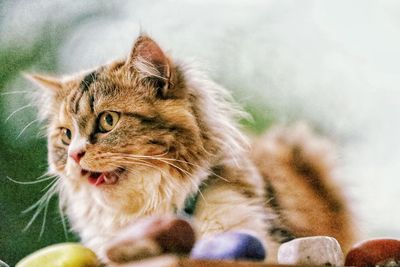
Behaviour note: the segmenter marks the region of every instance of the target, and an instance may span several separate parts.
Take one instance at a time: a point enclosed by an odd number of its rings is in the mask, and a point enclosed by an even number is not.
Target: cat
[[[275,127],[260,137],[253,137],[251,141],[240,128],[237,121],[247,115],[234,101],[228,91],[210,80],[203,74],[169,57],[153,39],[146,35],[140,35],[135,42],[128,58],[74,75],[57,78],[44,75],[32,74],[28,78],[44,89],[39,91],[39,116],[47,126],[49,172],[58,176],[57,187],[60,200],[70,221],[72,230],[78,233],[83,243],[104,259],[105,245],[118,231],[133,220],[149,215],[177,214],[183,211],[188,198],[198,195],[192,215],[201,237],[227,231],[248,231],[257,236],[268,250],[267,262],[276,262],[276,256],[279,245],[296,237],[319,235],[328,235],[336,238],[345,250],[355,238],[352,216],[341,191],[331,178],[332,154],[327,140],[314,134],[307,126],[301,124],[290,127]]]

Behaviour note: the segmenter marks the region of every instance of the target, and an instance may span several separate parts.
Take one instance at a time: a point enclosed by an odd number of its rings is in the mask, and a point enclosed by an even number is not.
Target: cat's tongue
[[[105,174],[103,173],[91,172],[88,178],[89,183],[94,185],[97,186],[103,184],[105,181]]]
[[[116,183],[118,178],[116,174],[113,172],[105,172],[101,173],[95,172],[91,172],[88,178],[89,183],[94,185],[97,186],[98,186],[104,183],[111,184],[112,184]]]

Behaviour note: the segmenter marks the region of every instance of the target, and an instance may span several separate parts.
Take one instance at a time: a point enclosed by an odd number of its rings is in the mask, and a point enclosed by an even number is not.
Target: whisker
[[[164,161],[174,161],[183,163],[196,167],[201,168],[201,166],[200,165],[189,162],[183,160],[168,158],[164,158],[156,156],[141,155],[118,153],[111,153],[113,154],[117,154],[126,156],[130,157],[147,158],[155,160],[159,160],[163,162],[168,164],[169,163]],[[222,180],[226,182],[230,182],[229,180],[221,176],[210,170],[208,170],[210,173],[211,174]],[[178,166],[169,164],[170,165],[176,168]],[[186,171],[187,176],[188,175],[192,175],[191,174]]]
[[[19,181],[12,178],[8,176],[6,176],[7,179],[17,184],[28,185],[40,183],[53,179],[54,179],[54,176],[49,177],[45,178],[35,181],[26,181],[28,182],[23,181]]]
[[[26,129],[34,123],[39,121],[41,119],[36,119],[32,121],[25,126],[16,138],[17,139],[24,133]]]
[[[30,93],[30,91],[13,91],[9,92],[5,92],[0,94],[1,95],[8,95],[19,94]]]
[[[152,165],[145,162],[126,162],[124,163],[136,164],[138,165],[147,167],[152,168],[159,171],[165,175],[167,175],[167,173],[163,170],[157,166]],[[137,171],[129,167],[125,167],[125,169],[127,169],[131,171],[132,172]]]
[[[190,175],[192,175],[189,172],[176,165],[169,162],[165,161],[161,158],[150,157],[148,156],[145,157],[134,155],[138,158],[142,157],[143,158],[147,158],[151,159],[158,160],[172,166],[178,170],[179,170],[185,174]],[[128,153],[128,157],[130,157],[129,155]],[[124,156],[125,158],[127,157],[125,156]]]
[[[36,219],[44,208],[45,213],[45,216],[47,216],[47,211],[49,203],[51,199],[54,195],[55,194],[57,189],[58,184],[57,182],[52,184],[52,185],[46,193],[44,193],[42,197],[31,206],[22,212],[24,214],[35,209],[36,207],[36,210],[28,223],[23,230],[23,231],[27,231]],[[41,232],[44,227],[45,223],[45,218],[43,224],[42,222],[42,227]]]
[[[52,181],[46,186],[41,190],[42,192],[45,191],[55,183],[59,182],[58,181],[58,179],[55,179]]]
[[[134,173],[136,170],[131,167],[126,167],[126,164],[134,165],[138,165],[148,167],[156,170],[168,177],[168,175],[164,170],[157,166],[149,163],[149,162],[135,158],[126,157],[118,156],[113,157],[115,163],[117,163],[120,165],[114,164],[109,164],[112,166],[118,168],[123,168],[130,173]],[[168,197],[162,197],[163,200],[159,203],[163,203],[167,201],[172,198],[173,192],[169,190],[162,190],[161,192]],[[189,189],[178,183],[171,189],[176,192],[185,192]],[[161,198],[149,197],[150,201],[146,202],[146,206],[143,210],[150,209],[155,206],[153,199],[159,199]],[[198,188],[197,183],[189,176],[189,180],[193,186],[193,188]],[[206,201],[204,195],[199,190],[199,194],[204,201]]]
[[[6,119],[5,122],[7,122],[13,115],[22,110],[33,106],[34,105],[28,104],[26,105],[21,107],[12,112]]]
[[[61,218],[65,240],[68,241],[69,237],[68,236],[68,231],[66,222],[65,215],[63,211],[63,208],[59,199],[58,207],[58,211]]]
[[[40,197],[36,202],[26,209],[22,211],[23,214],[27,213],[31,211],[37,207],[39,208],[39,206],[43,204],[43,203],[49,195],[54,194],[55,192],[56,186],[59,184],[54,182],[59,182],[57,178],[55,181],[50,182],[50,184],[52,184],[51,188]]]
[[[40,240],[44,232],[47,218],[47,214],[49,203],[49,202],[51,198],[48,198],[46,202],[44,210],[42,223],[41,228],[41,230],[39,236],[39,240]]]
[[[157,166],[153,165],[148,162],[143,160],[154,160],[162,162],[173,167],[178,170],[187,175],[194,188],[198,188],[199,186],[191,177],[191,173],[184,169],[170,162],[179,162],[201,168],[201,166],[196,164],[191,163],[183,160],[169,158],[161,157],[158,155],[142,155],[122,153],[116,153],[108,152],[107,155],[111,157],[115,160],[120,164],[136,164],[149,167],[155,169],[156,169],[165,174],[164,170],[163,170]],[[213,170],[207,169],[210,174],[227,182],[231,182],[229,180],[219,175],[212,171]],[[201,191],[199,191],[200,197],[205,201],[206,201],[205,197]],[[119,167],[121,166],[116,166]]]
[[[51,188],[39,198],[39,200],[37,201],[32,205],[26,209],[22,211],[23,214],[28,213],[28,212],[33,210],[36,207],[40,208],[38,207],[44,202],[48,196],[49,195],[54,192],[51,192],[51,190],[55,188],[51,187],[53,188]],[[54,187],[54,184],[53,185]]]
[[[133,160],[135,161],[130,160],[126,161],[120,161],[119,159],[119,163],[124,164],[125,163],[131,164],[135,164],[149,167],[159,171],[165,175],[165,176],[169,176],[168,175],[164,170],[159,167],[148,163],[143,161],[137,162],[136,163],[137,159]],[[191,182],[194,186],[196,188],[198,187],[196,183],[189,177],[189,178]],[[124,167],[131,172],[136,171],[131,168]],[[180,187],[180,189],[184,190],[186,189],[182,186],[178,184],[175,185]]]

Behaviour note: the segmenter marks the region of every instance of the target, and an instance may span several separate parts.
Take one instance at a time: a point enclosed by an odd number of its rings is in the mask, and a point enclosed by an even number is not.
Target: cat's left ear
[[[141,34],[136,41],[129,57],[128,58],[126,63],[129,68],[139,74],[141,79],[145,82],[150,82],[152,86],[156,87],[156,89],[161,97],[167,98],[172,85],[171,81],[172,77],[171,76],[172,64],[157,43],[149,37]]]
[[[45,89],[49,89],[54,92],[56,92],[62,89],[62,83],[59,79],[52,77],[43,75],[35,74],[23,73],[24,77],[36,84]]]

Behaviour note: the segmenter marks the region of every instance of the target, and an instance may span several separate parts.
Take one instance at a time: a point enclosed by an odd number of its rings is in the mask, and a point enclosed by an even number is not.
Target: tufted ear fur
[[[156,42],[149,37],[144,35],[138,37],[126,62],[129,68],[139,74],[141,79],[145,82],[150,82],[158,91],[158,95],[164,98],[171,96],[170,91],[173,85],[173,80],[172,65],[170,61]]]
[[[24,73],[25,78],[26,78],[36,84],[43,88],[52,90],[52,91],[56,92],[62,89],[62,83],[59,79],[52,77],[43,75],[35,74]]]
[[[41,90],[35,90],[31,95],[32,101],[38,109],[38,116],[40,120],[45,121],[55,114],[53,107],[57,105],[57,97],[63,88],[63,80],[49,76],[44,75],[23,73],[23,76],[30,81],[39,86]]]

